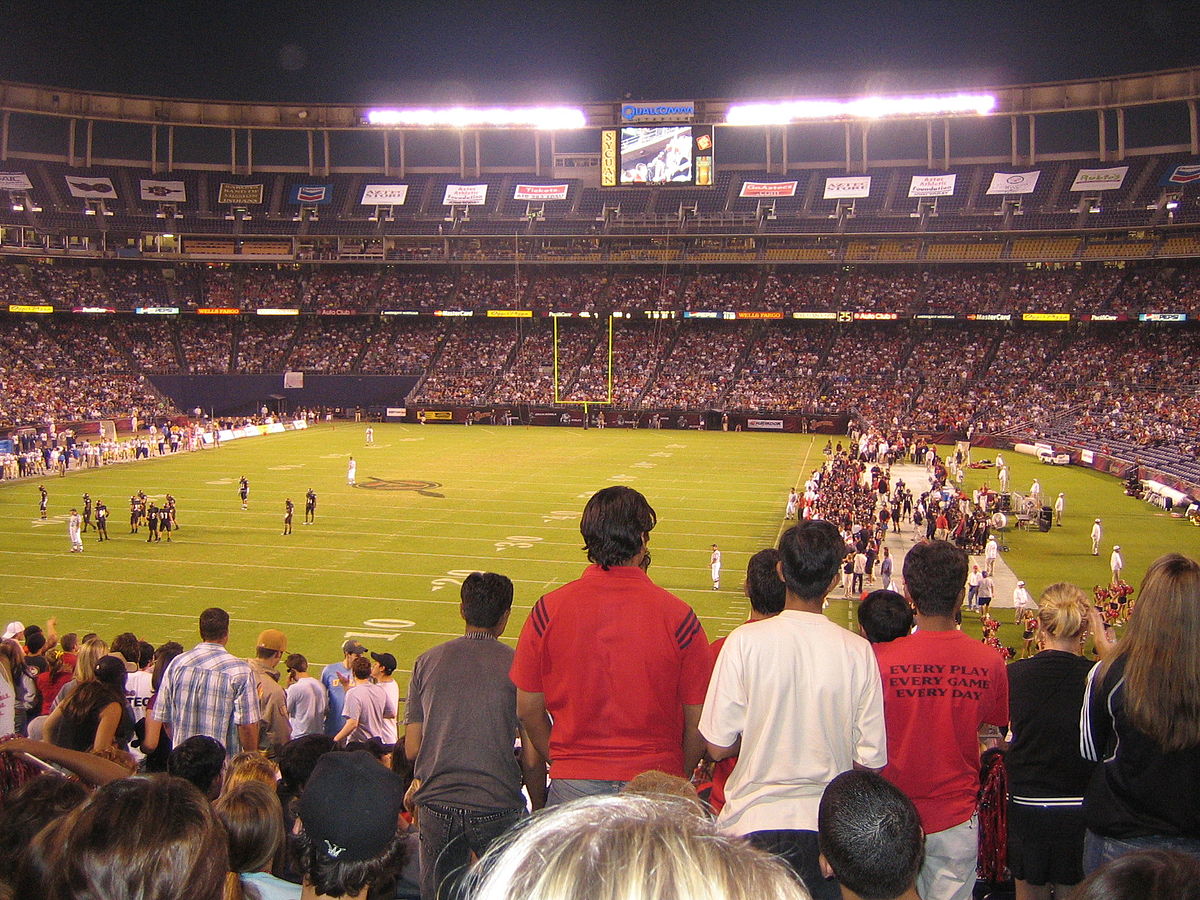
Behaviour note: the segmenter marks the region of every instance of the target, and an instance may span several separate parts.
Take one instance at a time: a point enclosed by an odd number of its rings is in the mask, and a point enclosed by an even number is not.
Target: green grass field
[[[195,644],[197,613],[207,606],[223,606],[233,617],[230,650],[247,656],[260,629],[279,626],[289,637],[289,648],[321,664],[335,659],[347,635],[397,656],[404,682],[417,654],[462,632],[457,610],[459,581],[472,570],[492,570],[513,578],[517,598],[507,638],[513,641],[534,601],[544,592],[577,576],[585,564],[577,522],[586,498],[599,487],[622,482],[643,491],[659,514],[651,542],[653,579],[694,606],[711,639],[726,634],[744,619],[746,605],[739,588],[749,555],[777,541],[787,490],[820,462],[824,438],[780,434],[395,425],[375,426],[375,447],[364,447],[364,425],[341,424],[228,443],[219,449],[47,478],[50,520],[38,521],[36,480],[0,485],[0,619],[39,623],[57,614],[60,631],[95,631],[107,639],[126,629],[155,644],[170,639]],[[1200,552],[1200,530],[1122,495],[1118,481],[1085,470],[1047,467],[1009,452],[1014,488],[1025,490],[1036,473],[1047,496],[1067,493],[1067,525],[1050,533],[1010,534],[1008,561],[1036,594],[1053,580],[1071,580],[1087,589],[1108,579],[1108,551],[1114,541],[1122,544],[1131,583],[1162,551]],[[152,497],[175,494],[181,528],[170,545],[128,533],[128,497],[140,489]],[[84,491],[109,504],[111,542],[101,543],[88,531],[83,555],[70,554],[65,519]],[[714,593],[708,575],[709,547],[715,541],[725,554],[722,590]],[[1105,518],[1105,548],[1100,558],[1092,558],[1087,534],[1096,515]],[[319,495],[315,525],[302,525],[303,495],[311,486]],[[285,497],[297,503],[293,535],[281,535]],[[251,483],[249,510],[241,511],[236,484],[244,473]],[[834,602],[827,614],[842,625],[849,622],[848,604]],[[345,483],[348,456],[358,459],[357,488]],[[973,471],[966,486],[984,480]]]

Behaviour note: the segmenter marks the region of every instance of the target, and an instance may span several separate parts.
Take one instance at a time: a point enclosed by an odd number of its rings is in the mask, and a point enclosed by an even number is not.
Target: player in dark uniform
[[[314,490],[310,488],[307,492],[305,498],[304,524],[308,524],[315,521],[315,509],[317,502],[317,496]]]
[[[102,500],[97,500],[95,509],[96,515],[96,527],[99,541],[112,540],[108,537],[107,528],[108,509]]]
[[[173,512],[166,504],[158,510],[159,534],[159,539],[165,534],[168,543],[172,542],[171,532],[174,526],[172,518]]]
[[[177,521],[176,500],[169,492],[165,498],[165,509],[169,512],[170,531],[178,530],[179,527]]]
[[[40,514],[41,519],[47,519],[48,493],[43,485],[39,485],[40,498],[39,502]]]
[[[241,508],[246,511],[249,491],[249,486],[248,479],[243,474],[239,481],[239,494],[241,501]]]
[[[130,533],[137,534],[142,517],[142,502],[138,496],[135,495],[130,497]]]
[[[147,511],[147,517],[148,535],[147,542],[157,542],[160,540],[159,531],[159,508],[155,503],[151,502]]]
[[[285,501],[284,529],[282,535],[290,535],[292,532],[292,524],[294,509],[294,503],[289,497]]]
[[[82,518],[82,532],[86,532],[89,527],[92,514],[92,500],[89,493],[85,492],[82,497],[82,505],[83,509]]]

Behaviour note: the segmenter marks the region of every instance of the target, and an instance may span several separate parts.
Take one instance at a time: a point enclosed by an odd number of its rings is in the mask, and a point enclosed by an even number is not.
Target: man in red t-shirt
[[[973,892],[977,859],[976,798],[979,788],[979,729],[986,725],[1004,728],[1008,721],[1008,685],[1004,662],[997,652],[957,630],[955,616],[964,598],[968,561],[964,551],[945,541],[922,541],[909,550],[904,562],[904,582],[910,601],[915,605],[917,630],[914,634],[873,646],[881,669],[888,743],[888,764],[882,773],[915,802],[927,837],[925,859],[918,877],[918,891],[923,900],[968,900]]]
[[[510,675],[517,691],[519,717],[535,747],[551,762],[547,807],[584,795],[614,793],[637,774],[652,769],[683,777],[690,776],[705,747],[697,727],[712,664],[706,635],[690,606],[652,583],[643,568],[648,561],[647,541],[656,521],[655,512],[639,491],[616,485],[597,492],[586,504],[580,526],[590,564],[580,578],[540,598],[522,629]]]

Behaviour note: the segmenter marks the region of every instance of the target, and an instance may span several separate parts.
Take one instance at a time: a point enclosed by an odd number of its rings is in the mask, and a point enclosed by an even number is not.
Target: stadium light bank
[[[807,120],[855,119],[875,119],[893,117],[943,115],[987,115],[996,108],[996,96],[983,94],[957,94],[939,96],[890,98],[875,96],[844,100],[796,100],[732,105],[727,111],[726,125],[774,125]]]
[[[567,107],[482,108],[448,107],[442,108],[381,109],[370,110],[366,114],[367,124],[380,126],[465,128],[480,126],[531,128],[542,130],[564,130],[579,129],[586,126],[586,118],[582,109]]]

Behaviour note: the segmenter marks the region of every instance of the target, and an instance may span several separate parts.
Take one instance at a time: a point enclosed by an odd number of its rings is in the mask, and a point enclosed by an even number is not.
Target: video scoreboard
[[[712,126],[664,124],[603,129],[601,133],[601,185],[605,187],[629,186],[646,184],[709,187],[715,183],[714,133]]]

